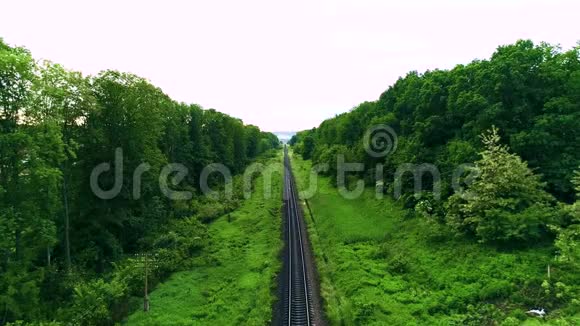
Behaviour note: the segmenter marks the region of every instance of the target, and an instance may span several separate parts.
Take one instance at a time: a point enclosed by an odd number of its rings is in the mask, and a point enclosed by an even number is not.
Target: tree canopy
[[[457,165],[476,161],[478,152],[484,149],[479,136],[493,126],[497,127],[504,142],[538,174],[547,185],[547,191],[560,200],[570,203],[574,198],[574,190],[571,182],[574,170],[580,165],[580,72],[579,46],[564,52],[559,47],[543,43],[536,45],[527,39],[511,45],[500,46],[489,60],[478,60],[446,70],[436,70],[419,73],[414,71],[399,79],[373,102],[364,102],[348,112],[322,122],[319,127],[297,133],[291,143],[304,158],[313,158],[316,162],[331,145],[346,145],[356,156],[357,162],[362,162],[371,170],[376,163],[384,163],[386,171],[393,173],[401,163],[431,163],[436,165],[443,175],[450,175]],[[397,135],[398,147],[386,157],[376,158],[365,153],[363,141],[365,132],[374,126],[382,124],[391,127]],[[447,195],[451,194],[451,183],[444,180],[443,186]]]
[[[197,219],[182,220],[200,213],[203,201],[200,191],[199,177],[203,168],[209,163],[222,163],[236,175],[259,156],[280,145],[277,136],[212,109],[206,110],[197,105],[176,102],[145,79],[132,74],[106,70],[95,76],[86,76],[50,62],[37,62],[25,48],[8,46],[0,38],[0,233],[0,324],[16,320],[50,320],[56,318],[56,311],[65,316],[76,310],[97,309],[95,315],[83,321],[92,324],[111,318],[109,301],[123,296],[123,283],[90,281],[114,270],[125,271],[120,267],[128,255],[150,250],[157,246],[161,251],[168,229],[175,229],[180,240],[172,245],[172,251],[184,254],[199,247],[205,231]],[[188,177],[175,188],[191,191],[196,198],[186,203],[169,201],[159,188],[159,175],[167,163],[180,163],[188,169]],[[110,164],[111,171],[122,167],[122,186],[118,195],[111,199],[100,199],[92,190],[89,177],[95,167],[103,163]],[[101,189],[111,189],[117,180],[115,173],[103,173],[97,181]],[[133,175],[144,163],[146,167],[138,180]],[[223,184],[223,179],[215,178],[209,181],[214,187]],[[99,300],[103,306],[89,307],[91,300]],[[72,301],[72,310],[67,311],[64,303]],[[224,211],[218,209],[209,216]],[[119,161],[116,153],[123,153]],[[178,252],[179,247],[189,248]]]

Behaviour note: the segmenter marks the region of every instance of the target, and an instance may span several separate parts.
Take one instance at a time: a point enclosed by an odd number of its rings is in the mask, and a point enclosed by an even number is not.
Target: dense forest
[[[108,324],[125,316],[130,308],[129,298],[143,294],[143,265],[147,259],[156,270],[152,283],[187,265],[187,259],[202,250],[208,239],[205,223],[235,208],[241,199],[238,188],[232,198],[211,198],[203,196],[200,186],[200,175],[204,167],[213,162],[223,163],[236,177],[253,160],[279,146],[277,136],[212,109],[206,110],[197,105],[178,103],[141,77],[115,71],[105,71],[89,77],[50,62],[36,61],[26,49],[7,45],[0,41],[0,325],[16,321],[66,321],[75,324]],[[172,189],[192,192],[193,199],[171,201],[160,186],[160,173],[168,163],[179,163],[187,168],[188,174],[179,184],[169,185]],[[95,167],[108,162],[108,170],[100,175],[97,184],[106,191],[121,182],[120,192],[111,199],[100,199],[92,190],[90,177]],[[209,186],[224,187],[224,177],[212,173]],[[144,165],[140,179],[134,178],[134,172]]]
[[[500,48],[489,58],[449,69],[410,73],[394,82],[376,101],[366,102],[309,130],[298,132],[290,141],[299,186],[306,189],[311,167],[327,164],[320,190],[303,204],[320,276],[325,312],[331,324],[418,324],[516,325],[528,320],[527,308],[548,308],[547,324],[570,325],[580,318],[580,45],[566,52],[554,45],[523,40]],[[108,70],[89,77],[50,62],[35,60],[26,48],[8,46],[0,38],[0,325],[30,324],[35,325],[108,325],[124,321],[145,324],[179,317],[193,321],[264,323],[271,313],[280,247],[280,198],[244,200],[242,174],[252,162],[272,163],[280,160],[278,137],[215,110],[175,101],[141,76]],[[159,287],[154,299],[167,305],[163,314],[134,313],[143,307],[144,278],[151,290],[174,274],[178,276]],[[337,195],[336,186],[353,190],[362,179],[368,187],[354,200]],[[363,168],[340,178],[341,163],[360,162]],[[234,189],[207,196],[206,181],[211,189]],[[210,172],[222,167],[230,171],[232,177]],[[275,179],[273,189],[281,194],[282,179]],[[190,300],[196,306],[182,309],[181,300]]]
[[[575,172],[580,166],[580,47],[566,52],[547,44],[536,46],[530,41],[520,41],[513,45],[499,47],[490,60],[478,60],[466,65],[459,65],[448,71],[436,70],[423,73],[412,72],[400,79],[374,102],[365,102],[348,112],[322,122],[318,128],[300,132],[289,141],[305,160],[312,158],[314,163],[331,163],[331,175],[336,165],[334,152],[345,154],[347,162],[364,162],[366,169],[361,175],[374,182],[376,163],[384,164],[385,175],[393,174],[401,164],[410,163],[414,164],[433,163],[440,170],[442,176],[450,175],[457,166],[482,159],[480,153],[487,148],[481,136],[493,129],[509,150],[526,162],[535,175],[541,176],[541,181],[534,185],[562,202],[573,203],[576,193],[573,182]],[[366,154],[363,139],[366,131],[376,125],[389,125],[396,133],[397,149],[382,158]],[[450,178],[441,178],[444,198],[452,194]],[[427,179],[425,189],[430,189]]]
[[[553,254],[552,270],[560,271],[543,281],[512,285],[523,288],[530,286],[541,294],[539,300],[553,308],[560,307],[572,316],[580,310],[580,201],[580,51],[580,46],[563,52],[560,47],[523,40],[511,45],[500,46],[489,60],[478,60],[446,70],[434,70],[423,73],[411,72],[386,90],[377,101],[362,103],[348,112],[322,122],[319,127],[297,133],[290,141],[296,153],[313,164],[327,163],[330,168],[324,173],[337,185],[338,154],[344,155],[346,162],[363,162],[364,170],[348,174],[346,187],[352,187],[355,180],[367,180],[366,185],[382,185],[385,193],[396,195],[396,181],[402,184],[402,195],[396,197],[398,203],[408,210],[407,218],[423,219],[424,228],[451,241],[453,237],[461,237],[479,245],[502,250],[519,250],[546,243]],[[386,156],[369,155],[365,143],[368,130],[377,125],[388,125],[391,139],[383,139],[383,144],[392,147]],[[407,164],[418,166],[425,163],[434,165],[440,172],[441,180],[436,180],[428,170],[418,176],[423,183],[422,192],[414,191],[414,175],[406,172],[399,181],[394,177],[399,168]],[[458,166],[466,166],[460,188],[454,190],[452,178]],[[433,196],[434,185],[441,188],[441,197]]]

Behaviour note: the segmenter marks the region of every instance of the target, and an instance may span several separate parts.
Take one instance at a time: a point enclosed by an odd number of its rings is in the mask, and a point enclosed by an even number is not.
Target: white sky
[[[400,76],[412,70],[444,69],[479,58],[488,58],[498,45],[512,43],[521,38],[530,38],[536,42],[545,41],[570,49],[580,38],[580,1],[534,0],[375,1],[369,0],[337,1],[278,1],[274,0],[252,1],[108,1],[52,1],[0,0],[0,36],[11,45],[22,45],[31,50],[34,56],[62,64],[67,68],[93,75],[104,69],[115,69],[134,73],[148,79],[176,100],[194,103],[233,115],[269,131],[300,130],[316,126],[324,119],[348,110],[364,100],[374,100]]]

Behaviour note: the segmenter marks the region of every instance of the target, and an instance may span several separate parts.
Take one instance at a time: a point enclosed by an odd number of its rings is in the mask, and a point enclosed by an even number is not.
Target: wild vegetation
[[[489,60],[478,60],[451,69],[409,73],[384,92],[377,101],[366,102],[290,139],[299,186],[306,188],[310,167],[325,163],[330,166],[306,208],[310,238],[315,252],[326,313],[332,324],[510,325],[547,323],[557,325],[580,324],[580,47],[565,51],[551,45],[523,41],[499,47]],[[279,270],[281,177],[275,173],[271,199],[257,196],[245,200],[242,173],[250,163],[280,161],[277,137],[222,113],[193,104],[177,103],[142,77],[116,71],[105,71],[95,76],[84,76],[52,62],[37,62],[26,49],[0,42],[0,324],[51,324],[108,325],[125,320],[132,324],[262,324],[270,322],[274,277]],[[391,147],[382,155],[372,155],[366,142],[373,126],[389,127]],[[207,184],[214,189],[233,189],[230,197],[225,190],[214,196],[203,195],[202,172],[211,163],[220,163],[234,174],[231,179],[212,173]],[[342,197],[335,186],[353,189],[361,179],[369,185],[356,200]],[[363,163],[363,170],[350,172],[345,180],[336,177],[342,160]],[[151,287],[151,312],[141,312],[145,270]],[[398,174],[402,166],[420,167],[430,163],[440,174],[440,180],[432,170]],[[547,316],[539,320],[525,312],[533,308],[545,308]],[[253,182],[254,195],[264,190],[260,177]],[[165,174],[168,163],[179,163],[181,169]],[[377,190],[394,198],[376,198]],[[414,189],[418,178],[423,189]]]
[[[339,153],[348,162],[362,162],[364,170],[349,173],[344,185],[351,190],[359,179],[394,196],[394,200],[373,201],[375,188],[369,189],[357,200],[345,200],[324,186],[310,201],[316,222],[312,232],[320,241],[317,249],[326,291],[326,308],[331,320],[338,324],[380,323],[399,324],[408,319],[417,323],[517,324],[526,319],[525,309],[544,307],[552,323],[575,324],[580,312],[578,174],[580,163],[580,46],[565,52],[548,44],[535,45],[530,41],[519,41],[515,44],[499,47],[489,60],[479,60],[444,71],[411,72],[384,92],[377,101],[362,103],[351,111],[326,120],[317,128],[300,132],[290,141],[296,154],[315,165],[325,163],[330,167],[325,173],[333,186],[342,185],[337,178]],[[367,131],[375,126],[389,126],[389,139],[381,139],[390,151],[385,155],[370,155]],[[402,166],[418,167],[426,163],[435,166],[441,178],[431,171],[410,170],[418,173],[397,173]],[[415,191],[416,180],[422,181],[422,189]]]
[[[369,177],[375,176],[371,172],[377,163],[385,164],[385,171],[392,174],[401,163],[434,163],[444,174],[452,171],[457,165],[476,161],[483,147],[480,136],[494,126],[498,129],[502,142],[525,161],[546,183],[546,190],[562,201],[572,203],[575,195],[572,183],[573,173],[580,165],[579,151],[580,115],[580,64],[578,47],[565,52],[547,44],[535,45],[530,41],[520,41],[515,44],[499,47],[489,60],[477,60],[465,65],[459,65],[449,71],[441,70],[428,71],[422,74],[411,72],[384,92],[377,101],[363,103],[348,112],[322,122],[319,127],[298,133],[291,141],[297,152],[316,163],[320,162],[326,152],[337,150],[347,153],[347,161],[364,163]],[[362,141],[365,133],[370,127],[381,124],[389,125],[396,132],[398,143],[396,150],[385,158],[366,155]],[[451,194],[450,180],[445,179],[442,186],[446,193]]]
[[[272,317],[272,308],[275,298],[276,277],[281,267],[279,256],[282,246],[280,234],[281,226],[282,163],[281,151],[276,156],[264,162],[268,171],[255,179],[254,190],[251,198],[242,202],[239,208],[218,218],[207,226],[209,242],[201,254],[193,260],[191,268],[173,275],[168,281],[161,284],[151,294],[152,309],[148,312],[138,311],[127,319],[127,325],[267,325]],[[271,195],[266,197],[262,195],[265,187],[264,177],[272,173],[271,187],[266,188]]]
[[[367,188],[361,197],[355,200],[346,199],[339,194],[328,177],[320,177],[318,190],[305,209],[310,238],[314,249],[326,313],[332,325],[503,325],[535,324],[541,322],[526,314],[527,309],[544,308],[548,312],[546,322],[557,325],[574,325],[580,321],[577,304],[573,303],[577,289],[578,273],[561,265],[554,259],[554,247],[547,241],[521,248],[512,249],[499,246],[483,245],[469,238],[454,236],[452,229],[443,227],[408,213],[401,204],[390,198],[377,199],[373,188]],[[309,183],[310,161],[305,161],[298,155],[294,155],[293,164],[299,187],[305,189]]]
[[[0,41],[0,324],[22,320],[26,322],[66,321],[75,324],[108,324],[121,319],[133,308],[131,297],[142,296],[144,256],[155,261],[156,270],[150,285],[154,285],[175,271],[185,269],[196,261],[195,257],[206,255],[212,234],[206,223],[238,207],[243,198],[241,182],[235,180],[233,197],[210,198],[201,194],[200,175],[204,167],[213,162],[224,164],[234,175],[240,173],[252,161],[280,145],[275,136],[227,115],[195,105],[176,102],[146,80],[132,74],[110,71],[87,77],[50,62],[37,62],[25,48],[9,46]],[[172,191],[188,191],[193,195],[187,200],[169,200],[159,181],[162,170],[169,163],[181,163],[189,172],[179,184],[171,185],[172,175],[167,182]],[[119,194],[109,199],[98,197],[91,186],[91,173],[103,163],[110,165],[97,179],[98,186],[106,191],[121,183]],[[217,173],[212,173],[207,183],[214,188],[224,187],[224,178]],[[134,178],[134,171],[143,168],[141,178]]]

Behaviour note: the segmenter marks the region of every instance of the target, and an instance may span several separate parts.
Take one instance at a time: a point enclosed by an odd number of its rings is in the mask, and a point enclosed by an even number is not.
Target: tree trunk
[[[149,311],[149,307],[148,288],[148,255],[146,252],[144,255],[144,272],[145,276],[144,283],[144,311],[147,312]]]
[[[15,235],[15,259],[16,261],[20,261],[21,253],[21,229],[20,225],[18,225],[16,226]]]
[[[63,191],[64,213],[64,225],[65,247],[65,258],[67,272],[71,270],[70,242],[69,229],[70,224],[69,213],[68,197],[67,184],[67,175],[63,172],[63,188],[62,186]]]

